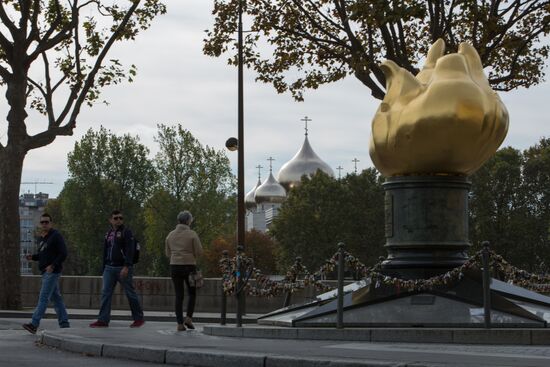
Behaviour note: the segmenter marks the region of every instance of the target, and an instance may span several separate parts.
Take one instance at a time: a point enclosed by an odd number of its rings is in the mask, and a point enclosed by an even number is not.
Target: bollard
[[[344,259],[344,243],[338,243],[338,288],[337,298],[338,296],[337,303],[337,328],[342,330],[343,326],[343,312],[344,296],[343,291],[344,285],[343,287],[344,281],[344,268],[345,264]]]
[[[223,275],[222,277],[222,289],[221,310],[221,318],[220,316],[221,321],[221,325],[226,325],[227,304],[227,296],[223,288]],[[228,260],[228,252],[229,251],[225,250],[222,252],[224,260]]]
[[[283,308],[289,306],[291,302],[291,299],[292,291],[289,289],[286,294],[283,306]],[[301,257],[297,257],[296,256],[294,265],[295,269],[297,269],[301,268]],[[298,274],[297,272],[296,272],[291,280],[293,283],[296,282]]]
[[[489,246],[490,244],[487,240],[482,243],[483,248],[482,253],[483,275],[483,295],[484,317],[484,324],[487,329],[491,328],[491,296],[490,285],[491,281],[490,277],[489,256]]]
[[[237,302],[236,325],[238,327],[242,327],[243,303],[242,290],[243,292],[242,265],[242,257],[241,259],[243,247],[239,245],[237,246],[236,265],[237,276],[236,293]]]

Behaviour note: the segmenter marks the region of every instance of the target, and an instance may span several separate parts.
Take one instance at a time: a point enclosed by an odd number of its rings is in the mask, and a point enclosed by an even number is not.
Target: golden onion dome
[[[304,142],[301,148],[292,159],[282,166],[278,173],[278,180],[280,184],[288,190],[300,184],[302,176],[305,175],[312,176],[319,170],[334,178],[334,173],[331,167],[320,158],[313,150],[309,142],[307,132],[306,134]]]
[[[268,203],[283,203],[286,199],[286,191],[283,186],[281,186],[273,176],[271,166],[270,168],[270,173],[268,178],[256,189],[254,197],[257,204]]]
[[[257,188],[261,186],[261,181],[258,177],[258,181],[255,187],[252,188],[245,196],[245,208],[248,210],[255,210],[257,206],[256,202],[255,201],[255,193],[257,189]]]

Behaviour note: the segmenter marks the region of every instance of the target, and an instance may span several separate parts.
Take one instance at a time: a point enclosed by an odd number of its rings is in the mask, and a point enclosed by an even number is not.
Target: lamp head
[[[230,137],[226,142],[225,144],[226,148],[230,151],[234,151],[238,150],[238,139],[234,137]]]

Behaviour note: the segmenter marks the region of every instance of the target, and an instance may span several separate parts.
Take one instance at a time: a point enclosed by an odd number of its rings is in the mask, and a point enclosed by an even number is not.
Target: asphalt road
[[[90,357],[82,354],[71,353],[62,351],[46,346],[40,345],[36,342],[37,338],[21,328],[21,324],[29,320],[7,319],[0,319],[0,367],[43,367],[47,366],[64,367],[96,367],[101,364],[111,367],[140,367],[165,366],[167,365],[143,362],[114,359]],[[55,320],[42,320],[42,326],[54,328],[57,326]],[[88,321],[78,321],[72,321],[73,326],[88,325]]]

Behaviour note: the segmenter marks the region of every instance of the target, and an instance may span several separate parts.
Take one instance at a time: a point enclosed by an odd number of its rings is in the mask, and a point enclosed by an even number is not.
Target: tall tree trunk
[[[20,231],[19,208],[19,192],[21,179],[22,169],[25,153],[16,148],[8,147],[0,150],[0,244],[2,257],[0,255],[0,309],[20,309],[22,305],[21,300],[20,251]]]

